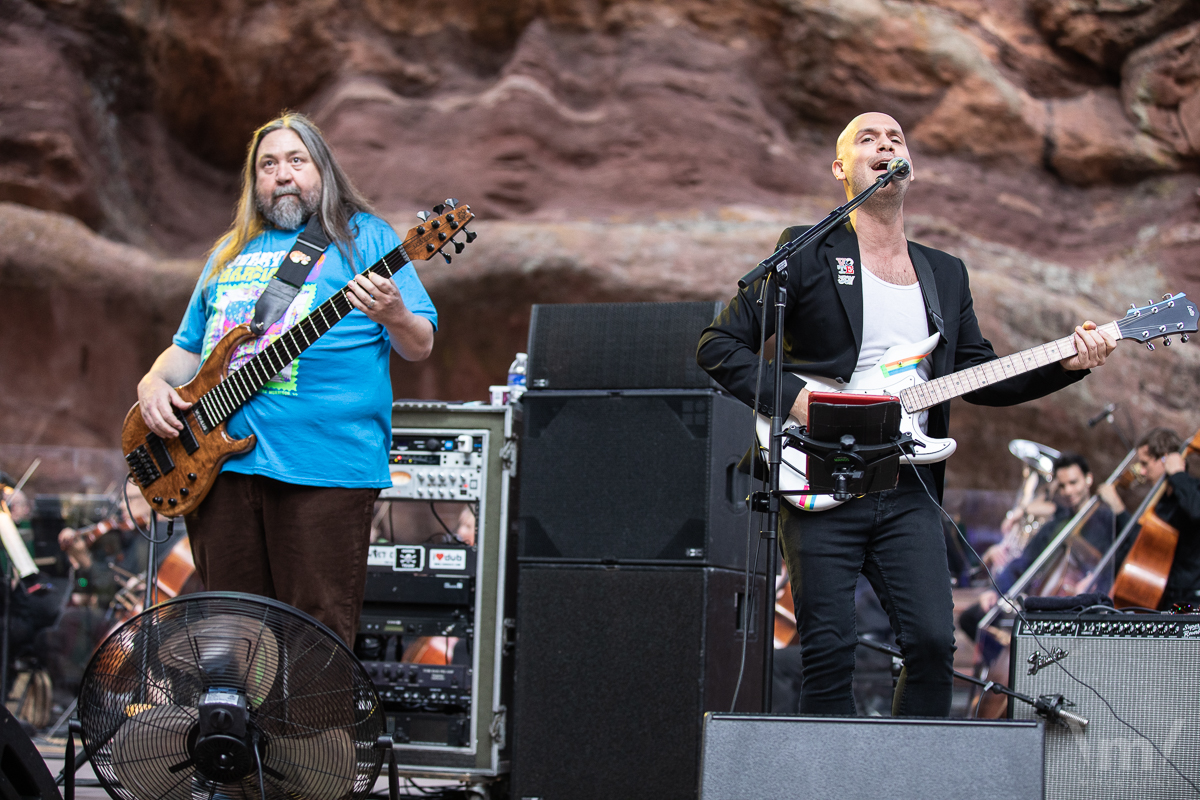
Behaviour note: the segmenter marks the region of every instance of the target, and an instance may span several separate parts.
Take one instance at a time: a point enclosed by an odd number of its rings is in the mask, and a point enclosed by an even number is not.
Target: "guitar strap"
[[[330,244],[319,219],[319,213],[313,213],[291,249],[257,301],[250,328],[253,334],[259,337],[284,314],[302,287],[312,267]]]
[[[932,268],[922,251],[910,243],[909,248],[909,254],[917,274],[919,283],[921,287],[928,314],[932,320],[937,331],[944,341],[945,333],[944,322],[940,312],[940,304]]]

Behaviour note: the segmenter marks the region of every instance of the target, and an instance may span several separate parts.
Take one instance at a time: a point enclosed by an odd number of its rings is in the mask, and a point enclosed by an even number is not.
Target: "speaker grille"
[[[1020,622],[1012,647],[1012,689],[1030,695],[1060,694],[1076,704],[1072,711],[1090,720],[1085,730],[1048,725],[1045,738],[1046,800],[1159,800],[1163,798],[1200,798],[1200,793],[1188,785],[1150,744],[1119,720],[1139,729],[1195,783],[1200,784],[1200,617],[1164,615],[1093,615],[1084,616],[1028,615],[1032,627]],[[1040,660],[1058,648],[1068,653],[1057,663],[1045,664],[1030,674],[1029,658],[1036,653]],[[1030,718],[1034,713],[1025,703],[1014,703],[1014,718]],[[1089,684],[1109,705],[1069,676]]]
[[[811,717],[758,715],[708,714],[705,721],[700,800],[747,800],[753,798],[885,798],[892,800],[1029,800],[1042,797],[1042,736],[1039,724],[1023,721]]]
[[[686,800],[695,797],[699,771],[701,718],[705,710],[729,710],[737,678],[742,646],[739,613],[745,575],[727,570],[693,568],[522,564],[519,570],[514,711],[513,797],[573,800]],[[756,708],[761,698],[761,646],[753,624],[738,708]],[[766,581],[756,575],[755,591],[761,599]]]
[[[527,382],[530,389],[699,389],[716,387],[712,380],[696,363],[696,350],[701,332],[711,323],[722,304],[711,302],[684,302],[680,303],[639,303],[534,305],[531,312]]]
[[[710,391],[594,393],[529,391],[523,398],[525,430],[521,448],[519,551],[522,560],[638,563],[649,562],[741,567],[745,561],[748,478],[735,467],[752,440],[750,409],[736,400]]]

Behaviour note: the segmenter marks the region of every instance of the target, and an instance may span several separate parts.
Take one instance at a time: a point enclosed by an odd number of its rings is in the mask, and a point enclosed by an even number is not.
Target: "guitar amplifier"
[[[1200,687],[1200,616],[1156,614],[1027,614],[1027,621],[1019,621],[1012,640],[1010,672],[1012,689],[1033,696],[1061,694],[1075,705],[1068,709],[1090,721],[1085,729],[1048,724],[1045,735],[1045,797],[1049,800],[1146,800],[1200,798]],[[1030,719],[1035,713],[1025,704],[1014,701],[1013,717]]]

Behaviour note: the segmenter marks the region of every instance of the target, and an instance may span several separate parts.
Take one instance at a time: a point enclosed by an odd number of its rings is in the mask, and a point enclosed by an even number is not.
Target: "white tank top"
[[[860,269],[862,277],[863,303],[863,331],[862,344],[855,372],[860,372],[876,365],[890,347],[916,342],[927,338],[930,334],[925,305],[919,282],[906,286],[889,283],[874,275],[869,269]],[[916,367],[924,380],[929,380],[931,373],[931,359],[926,358]],[[920,428],[925,431],[928,412],[922,412],[917,421]]]
[[[921,341],[930,335],[925,305],[919,283],[904,286],[885,282],[865,267],[861,270],[863,297],[863,330],[862,343],[855,372],[860,372],[876,365],[889,347]],[[932,373],[928,358],[917,367],[927,381]]]

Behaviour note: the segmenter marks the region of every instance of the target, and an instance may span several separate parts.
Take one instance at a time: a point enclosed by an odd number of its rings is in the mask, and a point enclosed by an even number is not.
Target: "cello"
[[[1107,560],[1131,532],[1135,523],[1142,526],[1118,573],[1112,589],[1113,604],[1118,608],[1138,607],[1156,609],[1162,599],[1178,542],[1179,532],[1156,514],[1154,510],[1167,488],[1166,475],[1163,475],[1143,502],[1138,511],[1106,555]],[[1200,430],[1181,447],[1180,454],[1185,458],[1191,453],[1200,452]]]

